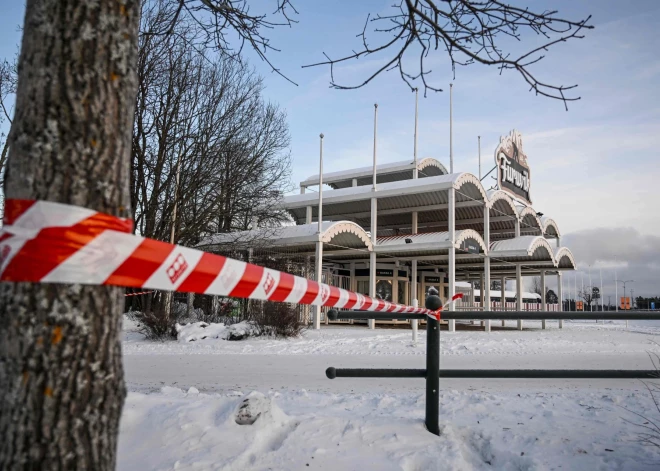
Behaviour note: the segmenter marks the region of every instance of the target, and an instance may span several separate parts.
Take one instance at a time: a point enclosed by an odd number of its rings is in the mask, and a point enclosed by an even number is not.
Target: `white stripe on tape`
[[[148,288],[161,289],[176,290],[193,270],[203,255],[201,251],[180,246],[175,246],[174,250],[172,251],[161,265],[150,277],[142,286]]]
[[[236,286],[241,280],[247,264],[244,262],[227,258],[226,261],[218,275],[205,291],[205,293],[223,296],[228,295]]]
[[[265,268],[261,278],[258,284],[250,296],[251,299],[267,300],[277,287],[280,277],[280,272],[271,269]]]
[[[57,266],[41,280],[45,282],[60,282],[90,284],[102,284],[133,252],[145,239],[142,237],[110,230],[106,230]]]
[[[72,226],[98,213],[89,209],[57,203],[44,201],[37,201],[26,211],[14,221],[13,226],[29,229],[39,230],[48,227],[65,227]]]

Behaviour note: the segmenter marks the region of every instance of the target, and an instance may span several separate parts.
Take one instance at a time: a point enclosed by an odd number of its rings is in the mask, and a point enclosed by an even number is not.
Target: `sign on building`
[[[580,311],[584,310],[583,301],[577,301],[576,304],[576,310]]]
[[[498,171],[498,175],[497,180],[499,189],[509,193],[512,197],[525,203],[531,205],[530,187],[531,181],[530,169],[526,155],[523,150],[521,133],[513,129],[509,135],[500,137],[500,142],[495,151],[495,160]]]

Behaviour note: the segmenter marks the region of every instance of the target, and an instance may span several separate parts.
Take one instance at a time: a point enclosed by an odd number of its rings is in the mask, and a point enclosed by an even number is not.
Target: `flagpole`
[[[453,93],[453,84],[450,83],[450,173],[452,174],[454,173],[453,156],[453,101],[452,97]]]

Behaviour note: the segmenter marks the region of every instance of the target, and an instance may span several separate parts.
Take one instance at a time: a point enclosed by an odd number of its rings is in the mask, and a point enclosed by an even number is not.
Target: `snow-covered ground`
[[[129,392],[121,426],[118,469],[195,469],[260,470],[325,469],[329,470],[530,469],[660,469],[660,449],[643,446],[636,440],[641,429],[628,421],[640,421],[631,411],[660,420],[649,393],[641,382],[632,380],[441,380],[441,437],[435,437],[424,430],[424,381],[420,379],[326,379],[324,371],[329,366],[348,367],[424,368],[425,336],[421,329],[418,344],[412,344],[410,330],[379,329],[372,331],[359,327],[334,327],[304,332],[301,338],[289,340],[259,338],[233,342],[211,338],[186,341],[149,342],[142,337],[131,320],[125,323],[124,359]],[[441,333],[443,368],[652,368],[646,351],[660,353],[660,328],[638,324],[627,331],[624,324],[597,325],[574,322],[560,331],[553,322],[548,330]],[[237,425],[233,417],[244,395],[259,390],[273,403],[273,414],[258,419],[253,425]]]

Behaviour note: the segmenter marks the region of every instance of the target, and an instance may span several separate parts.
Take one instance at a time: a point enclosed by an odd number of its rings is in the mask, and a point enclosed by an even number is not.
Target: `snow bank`
[[[554,394],[521,392],[504,394],[479,391],[445,391],[440,400],[441,437],[432,436],[423,427],[424,397],[418,394],[393,395],[387,394],[315,394],[292,390],[244,396],[239,392],[227,395],[207,395],[192,388],[187,391],[168,387],[155,394],[129,393],[121,422],[118,459],[118,470],[166,469],[207,470],[280,470],[303,469],[330,470],[432,470],[552,469],[651,470],[660,467],[660,454],[657,448],[643,446],[635,440],[639,429],[623,419],[635,419],[622,406],[644,414],[651,414],[654,406],[643,392],[596,390]],[[235,413],[246,397],[261,397],[273,412],[251,425],[237,425]]]
[[[178,342],[126,341],[128,334],[125,329],[124,354],[209,354],[326,355],[425,355],[426,331],[420,330],[418,343],[412,343],[410,329],[380,329],[370,330],[363,327],[330,326],[317,330],[310,329],[303,331],[300,337],[287,339],[268,337],[249,338],[241,342],[226,342],[223,324],[209,324],[195,323],[182,326]],[[524,325],[530,329],[523,331],[510,330],[489,332],[477,331],[440,332],[442,356],[545,355],[615,354],[641,353],[646,357],[646,351],[660,352],[660,346],[652,342],[660,340],[660,330],[656,327],[632,327],[628,332],[623,324],[585,324],[574,322],[566,322],[562,330],[558,330],[556,322],[548,322],[548,330],[539,330],[540,322],[526,321]],[[246,326],[245,322],[230,326],[240,335]],[[514,320],[509,325],[516,325]]]
[[[181,325],[177,323],[175,326],[178,342],[184,344],[189,342],[202,341],[207,340],[207,343],[217,340],[242,340],[251,337],[258,336],[260,332],[256,325],[247,321],[242,322],[228,326],[222,323],[212,323],[198,322]]]

